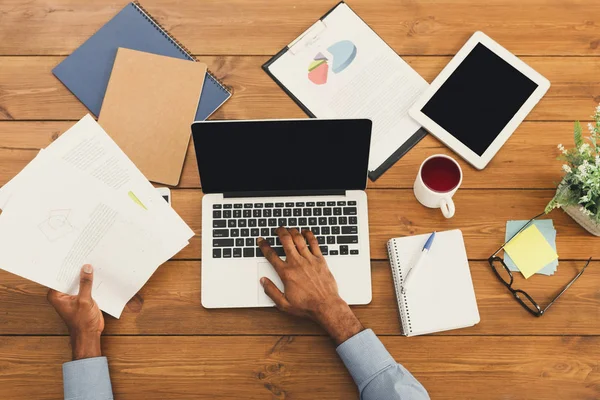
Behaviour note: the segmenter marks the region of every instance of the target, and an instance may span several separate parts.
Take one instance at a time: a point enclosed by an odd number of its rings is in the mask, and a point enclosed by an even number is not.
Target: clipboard
[[[272,64],[289,51],[302,40],[306,40],[316,36],[323,30],[319,28],[326,27],[324,19],[343,4],[349,7],[344,1],[341,1],[322,16],[310,27],[300,35],[292,42],[281,50],[270,59],[263,64],[262,68],[289,97],[311,118],[316,118],[316,115],[284,85],[269,69]],[[427,135],[428,133],[425,129],[421,127],[393,153],[382,163],[375,170],[369,170],[368,176],[371,181],[375,181]],[[379,35],[375,33],[383,42],[387,44]],[[360,18],[367,25],[365,21]]]

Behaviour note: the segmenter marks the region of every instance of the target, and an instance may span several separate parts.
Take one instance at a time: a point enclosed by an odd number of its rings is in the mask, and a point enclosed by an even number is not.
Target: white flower
[[[567,154],[568,152],[562,144],[558,144],[557,147],[562,153],[563,154]]]
[[[588,123],[588,129],[592,134],[595,133],[595,129],[593,124],[592,123]]]
[[[581,145],[579,149],[580,154],[583,154],[589,151],[590,147],[591,146],[587,143],[585,143]]]
[[[596,109],[596,113],[599,114],[600,114],[600,105],[598,105]]]
[[[565,171],[567,173],[571,173],[572,171],[571,167],[569,165],[565,164],[562,167],[563,171]]]
[[[589,197],[586,195],[580,198],[580,202],[584,202],[585,203],[589,202]]]
[[[579,210],[579,211],[585,215],[591,216],[592,214],[593,216],[593,213],[585,208],[586,207],[581,206]]]
[[[587,174],[587,165],[584,160],[584,163],[578,167],[578,170],[582,177],[585,177]]]
[[[595,162],[596,166],[600,166],[600,155],[596,155],[595,158]]]

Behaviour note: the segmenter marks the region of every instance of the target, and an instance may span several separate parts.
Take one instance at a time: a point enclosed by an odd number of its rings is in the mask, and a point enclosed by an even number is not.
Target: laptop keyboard
[[[246,258],[263,257],[262,253],[256,244],[257,237],[264,237],[280,257],[285,255],[282,245],[275,231],[280,226],[301,230],[311,230],[317,238],[322,254],[330,256],[346,255],[350,256],[359,254],[358,220],[357,201],[329,201],[325,202],[294,202],[213,204],[213,229],[212,234],[213,258]]]

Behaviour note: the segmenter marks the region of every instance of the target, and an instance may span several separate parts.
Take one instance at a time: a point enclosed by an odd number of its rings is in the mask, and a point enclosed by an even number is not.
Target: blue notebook
[[[67,58],[53,69],[53,73],[95,116],[99,115],[118,48],[121,47],[166,56],[196,61],[189,51],[177,41],[165,30],[136,2],[130,3]],[[211,73],[207,71],[195,119],[199,121],[207,119],[215,111],[232,95],[231,90],[224,85]]]

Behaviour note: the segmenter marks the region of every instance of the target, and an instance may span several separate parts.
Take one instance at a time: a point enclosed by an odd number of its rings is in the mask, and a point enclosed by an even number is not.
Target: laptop
[[[269,307],[275,305],[263,291],[259,281],[262,276],[268,277],[283,291],[283,286],[276,272],[262,254],[256,243],[257,237],[263,237],[283,259],[285,254],[275,231],[280,226],[312,231],[316,236],[323,254],[338,284],[341,297],[350,304],[368,304],[372,298],[371,284],[368,215],[366,189],[372,122],[366,119],[338,120],[304,119],[300,120],[206,121],[192,123],[192,133],[204,197],[202,201],[202,277],[201,300],[205,308]]]

